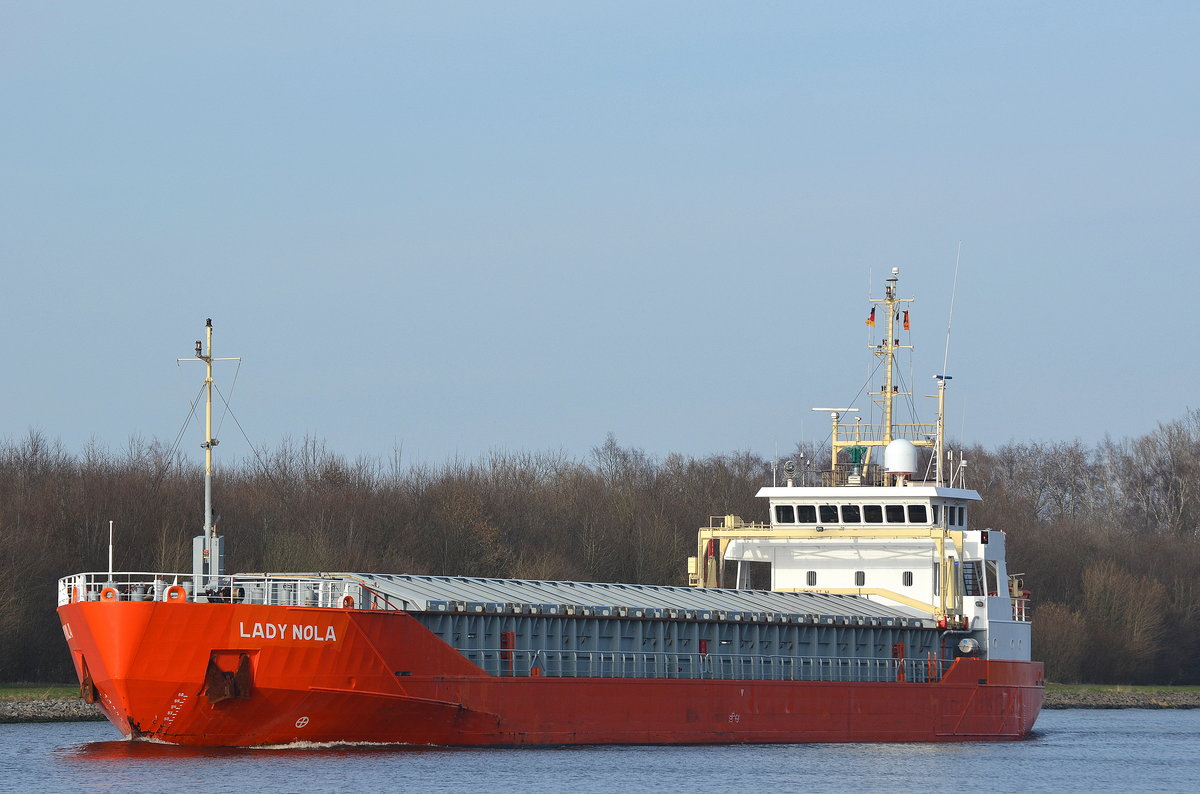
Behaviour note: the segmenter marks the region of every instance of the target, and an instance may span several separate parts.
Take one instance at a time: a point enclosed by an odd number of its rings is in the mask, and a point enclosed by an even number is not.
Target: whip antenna
[[[942,372],[947,372],[948,364],[948,357],[955,300],[958,274],[961,257],[962,241],[959,240],[956,257],[956,261],[949,312],[944,354],[944,358]]]

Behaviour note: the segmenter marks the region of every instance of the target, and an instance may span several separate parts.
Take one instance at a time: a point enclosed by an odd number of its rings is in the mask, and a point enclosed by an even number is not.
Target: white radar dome
[[[910,441],[903,439],[897,439],[890,442],[885,449],[884,458],[885,470],[890,473],[904,474],[902,473],[912,474],[916,472],[918,455],[916,446]]]

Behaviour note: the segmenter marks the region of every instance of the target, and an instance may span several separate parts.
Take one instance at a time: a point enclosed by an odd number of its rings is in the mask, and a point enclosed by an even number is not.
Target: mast
[[[936,457],[935,466],[935,476],[937,486],[944,485],[943,470],[943,461],[945,454],[945,431],[945,392],[947,381],[952,379],[952,376],[941,374],[934,377],[937,381],[937,419],[935,437],[934,453]]]
[[[194,553],[193,566],[194,591],[197,596],[209,585],[209,579],[223,574],[223,537],[218,538],[213,518],[212,493],[213,448],[220,442],[213,436],[212,418],[213,362],[241,360],[235,357],[218,358],[212,355],[212,342],[213,330],[212,321],[210,317],[206,321],[206,338],[204,344],[199,339],[195,343],[195,357],[177,359],[177,361],[200,361],[206,364],[205,391],[206,396],[204,441],[200,446],[205,450],[204,517],[202,535],[195,538],[193,544]]]
[[[898,393],[894,384],[895,351],[899,349],[911,349],[912,345],[900,345],[896,333],[897,306],[902,303],[910,303],[913,299],[896,298],[899,268],[893,267],[891,276],[886,279],[884,299],[873,299],[872,303],[880,304],[887,309],[887,334],[883,342],[874,349],[875,354],[884,358],[885,370],[884,386],[881,392],[875,394],[881,396],[884,416],[882,440],[882,446],[886,447],[894,438],[893,402]]]
[[[870,471],[872,454],[876,447],[886,448],[895,439],[904,439],[919,447],[940,447],[942,407],[939,399],[938,425],[912,424],[897,425],[894,410],[894,398],[911,395],[911,392],[900,392],[896,383],[895,358],[897,350],[914,348],[909,344],[901,344],[898,326],[901,312],[905,311],[902,329],[907,330],[908,323],[907,312],[898,307],[913,302],[914,298],[900,298],[897,292],[899,269],[894,267],[886,280],[884,298],[869,300],[874,305],[867,323],[874,327],[878,308],[886,312],[886,336],[878,343],[867,345],[875,355],[883,359],[883,384],[878,392],[870,392],[882,409],[882,424],[863,424],[861,418],[849,426],[839,422],[846,409],[813,409],[836,411],[832,416],[832,469],[826,481],[828,485],[860,485],[870,481],[861,474]],[[848,463],[839,463],[839,453],[848,449],[852,460]],[[884,474],[883,484],[894,484],[892,475]],[[939,395],[945,382],[939,379]]]

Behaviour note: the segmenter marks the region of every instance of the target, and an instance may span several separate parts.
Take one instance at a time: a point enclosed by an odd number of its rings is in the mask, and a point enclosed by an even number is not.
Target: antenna
[[[937,438],[935,442],[936,476],[937,485],[941,485],[943,481],[942,465],[945,454],[945,387],[952,376],[945,374],[948,369],[948,359],[951,335],[954,307],[956,300],[957,281],[961,259],[962,241],[960,240],[957,247],[955,268],[948,317],[942,374],[933,376],[937,381]],[[950,486],[953,487],[954,473],[953,469],[950,473]]]
[[[948,357],[950,342],[953,313],[956,296],[957,281],[961,256],[962,242],[959,240],[956,258],[955,272],[952,287],[952,294],[950,304],[947,329],[942,372],[945,373],[948,368]]]

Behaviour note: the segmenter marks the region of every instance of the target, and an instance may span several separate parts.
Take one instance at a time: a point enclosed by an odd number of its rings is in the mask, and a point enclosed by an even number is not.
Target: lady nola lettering
[[[328,642],[337,641],[335,630],[332,625],[322,628],[314,624],[265,623],[257,622],[253,623],[251,631],[247,633],[244,622],[239,622],[239,633],[242,638],[287,639],[303,641]]]

